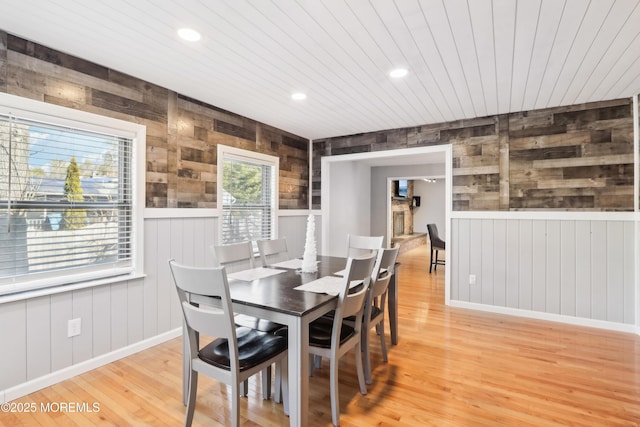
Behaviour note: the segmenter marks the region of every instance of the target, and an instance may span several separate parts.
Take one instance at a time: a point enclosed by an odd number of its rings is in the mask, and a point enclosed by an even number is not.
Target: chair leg
[[[285,415],[289,416],[289,397],[288,366],[288,356],[281,360],[278,364],[280,367],[280,375],[279,375],[281,382],[281,388],[283,403],[283,407]]]
[[[275,367],[275,383],[274,402],[279,403],[283,403],[284,411],[285,415],[289,415],[289,405],[288,382],[288,361],[286,357],[280,361],[276,362]]]
[[[314,356],[313,354],[309,354],[309,366],[308,368],[309,372],[309,376],[313,376],[314,374],[315,369],[314,368]]]
[[[330,393],[332,416],[332,421],[334,426],[337,427],[339,426],[339,403],[338,380],[338,360],[335,356],[330,359]],[[362,372],[362,366],[360,363],[360,370],[359,379]]]
[[[245,380],[240,384],[239,395],[243,397],[247,397],[248,393],[248,380]]]
[[[191,370],[189,381],[189,387],[187,405],[185,420],[185,426],[188,427],[192,425],[196,401],[197,388],[198,376],[198,372]]]
[[[274,395],[273,399],[275,403],[281,403],[282,395],[282,362],[276,362],[275,367],[275,386]]]
[[[434,270],[437,271],[438,259],[438,252],[440,251],[436,250],[435,251],[435,255]]]
[[[231,395],[231,417],[232,419],[231,426],[235,427],[239,427],[240,415],[239,393],[240,391],[237,382],[231,385],[232,392]],[[247,388],[245,384],[245,391]]]
[[[388,362],[386,343],[384,329],[384,317],[383,317],[378,325],[379,329],[379,333],[381,345],[381,350],[384,363]]]
[[[356,346],[354,350],[356,358],[356,367],[357,373],[360,389],[362,395],[366,395],[367,393],[364,375],[363,369],[362,356],[360,349]]]
[[[367,384],[371,384],[372,381],[371,376],[371,367],[369,345],[370,347],[369,331],[369,325],[363,326],[361,333],[361,350],[363,354],[364,361],[364,365],[365,379]]]
[[[376,334],[379,335],[381,334],[380,323],[375,326]]]
[[[262,378],[262,390],[263,400],[267,400],[271,398],[271,386],[272,370],[271,365],[265,369],[261,372]]]
[[[433,263],[433,251],[434,253],[433,249],[430,249],[430,262],[429,273],[433,272],[432,271]]]

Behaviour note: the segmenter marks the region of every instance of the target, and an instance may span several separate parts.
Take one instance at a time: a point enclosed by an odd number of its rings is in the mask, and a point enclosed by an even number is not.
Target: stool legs
[[[432,272],[433,264],[433,251],[434,253],[433,249],[430,249],[430,266],[429,270],[430,274]]]
[[[438,257],[439,255],[439,250],[437,249],[431,249],[430,252],[430,262],[429,273],[431,273],[433,269],[437,271],[437,265],[439,264],[444,265],[444,261],[439,261]],[[435,253],[435,260],[434,257],[434,251]]]

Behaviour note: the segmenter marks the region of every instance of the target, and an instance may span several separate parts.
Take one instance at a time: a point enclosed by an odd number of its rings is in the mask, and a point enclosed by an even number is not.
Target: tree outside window
[[[64,189],[64,193],[68,202],[83,202],[84,200],[83,192],[80,177],[80,171],[75,156],[73,156],[67,169]],[[66,209],[63,214],[63,224],[66,229],[77,229],[86,226],[87,222],[86,209],[71,208],[73,209]]]
[[[275,217],[277,194],[278,158],[229,147],[219,146],[219,157],[222,166],[219,170],[219,201],[222,207],[220,238],[221,244],[226,244],[272,238],[275,232]]]

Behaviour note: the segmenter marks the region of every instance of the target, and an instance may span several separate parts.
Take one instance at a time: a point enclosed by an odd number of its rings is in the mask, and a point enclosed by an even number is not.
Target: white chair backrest
[[[376,255],[378,250],[382,248],[384,236],[367,236],[353,235],[347,234],[347,257],[365,257],[371,255],[371,254]]]
[[[258,240],[257,243],[260,255],[262,266],[265,267],[271,264],[283,261],[290,259],[285,238],[277,238],[279,239],[262,240]]]
[[[191,356],[195,356],[199,350],[196,332],[201,332],[207,336],[227,339],[233,345],[229,346],[231,366],[232,370],[239,369],[237,365],[237,345],[232,307],[225,267],[194,267],[181,265],[174,260],[169,261],[171,271],[181,304],[185,323],[187,328],[187,336]],[[221,300],[222,309],[207,306],[201,303],[196,306],[191,303],[193,298],[198,296],[217,297]]]
[[[365,258],[350,258],[348,259],[342,286],[339,296],[338,303],[335,314],[334,330],[337,324],[342,324],[342,320],[346,317],[352,316],[361,317],[364,303],[370,283],[373,269],[376,257],[372,255]],[[350,290],[349,287],[352,282],[362,282],[362,288],[355,290]]]
[[[211,249],[214,257],[215,265],[220,266],[225,266],[228,273],[254,268],[254,262],[253,247],[250,240],[245,242],[223,245],[211,245]]]
[[[370,288],[371,298],[376,298],[386,292],[391,278],[394,273],[395,264],[399,250],[399,246],[394,248],[384,249],[380,250],[376,259],[376,263],[373,270]]]

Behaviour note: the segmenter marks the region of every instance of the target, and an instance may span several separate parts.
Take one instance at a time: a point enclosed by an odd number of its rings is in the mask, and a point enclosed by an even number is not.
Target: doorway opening
[[[389,176],[391,207],[391,211],[388,220],[387,230],[390,237],[391,246],[398,246],[401,253],[428,244],[427,224],[436,224],[444,235],[447,228],[445,206],[446,193],[444,175],[430,175],[428,176],[407,176],[395,178]],[[403,196],[398,196],[397,189],[400,181],[407,189]]]
[[[343,257],[346,251],[346,234],[381,235],[385,236],[385,246],[390,246],[393,236],[393,226],[391,180],[403,178],[422,179],[437,177],[444,186],[444,224],[440,234],[450,241],[450,224],[452,200],[452,146],[448,145],[441,145],[373,152],[347,154],[321,157],[321,198],[322,212],[321,235],[321,250],[323,254]],[[450,302],[451,268],[445,268],[445,301]],[[418,224],[418,231],[426,233],[426,222]],[[420,211],[427,201],[422,199],[420,207],[414,208],[414,212]],[[404,232],[406,233],[406,216]],[[454,244],[449,247],[454,250]]]

